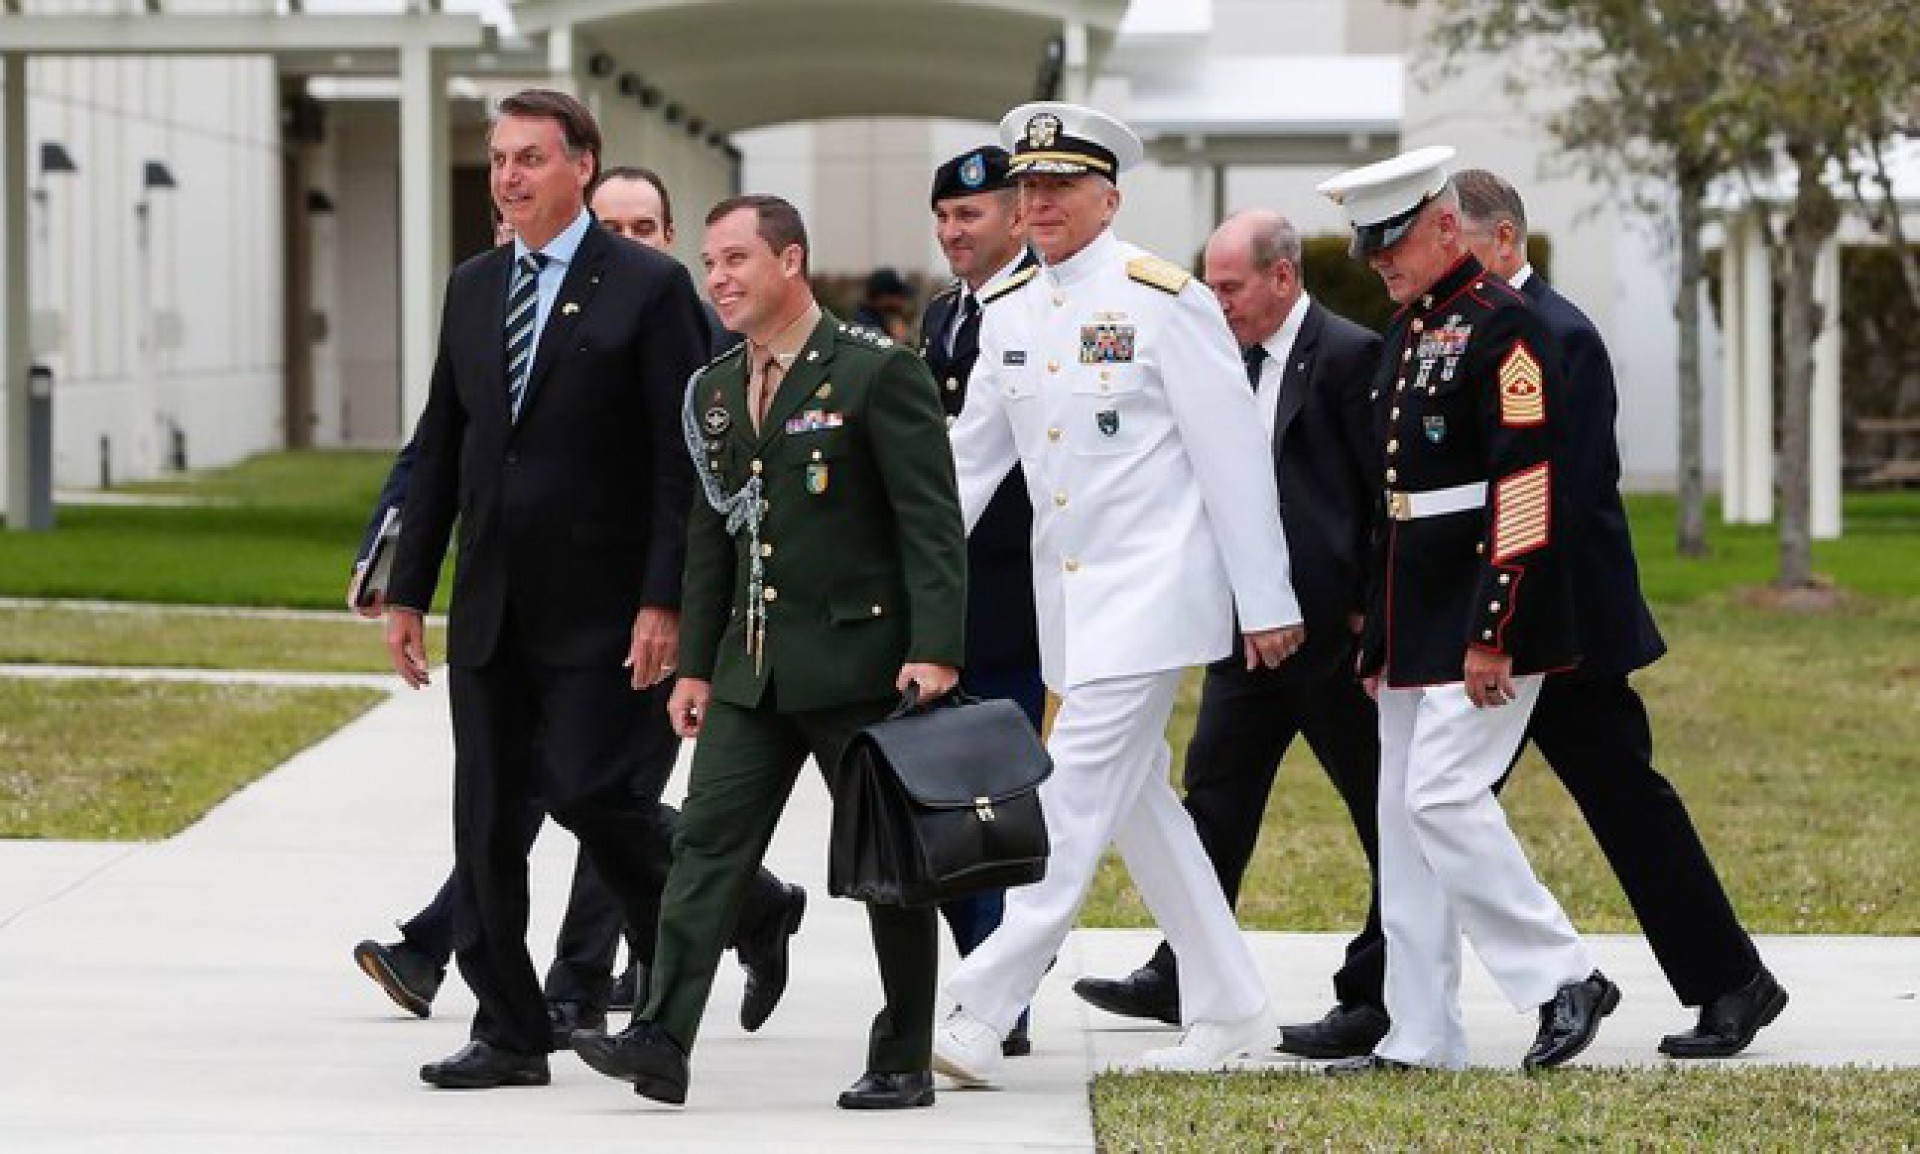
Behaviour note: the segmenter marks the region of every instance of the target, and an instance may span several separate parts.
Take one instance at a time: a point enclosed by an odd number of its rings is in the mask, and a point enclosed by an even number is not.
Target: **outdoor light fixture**
[[[698,117],[694,117],[687,120],[686,129],[689,135],[695,138],[699,138],[704,134],[706,125],[704,120]]]
[[[639,101],[644,108],[651,109],[657,107],[662,99],[662,94],[658,88],[651,86],[644,86],[638,96]]]
[[[55,174],[71,174],[78,172],[77,166],[68,152],[60,142],[46,141],[40,144],[40,171],[42,175]]]
[[[679,123],[684,113],[682,106],[676,102],[668,102],[663,111],[663,115],[668,124],[673,124]]]
[[[604,77],[612,74],[616,67],[616,63],[610,55],[604,52],[595,52],[588,59],[588,70],[593,76]]]
[[[638,96],[643,91],[644,86],[639,76],[632,72],[622,72],[618,78],[617,87],[621,95],[631,97]]]
[[[335,210],[334,201],[321,189],[309,189],[306,194],[305,201],[306,211],[311,215],[325,215],[332,214]]]
[[[177,189],[177,182],[164,162],[149,159],[144,164],[142,187],[147,190],[160,189]]]

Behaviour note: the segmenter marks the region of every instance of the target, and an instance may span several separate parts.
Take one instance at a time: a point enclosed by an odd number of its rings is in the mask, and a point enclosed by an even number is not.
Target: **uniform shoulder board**
[[[1137,257],[1127,263],[1127,271],[1129,278],[1175,296],[1193,279],[1191,274],[1172,262],[1150,254]]]
[[[1017,272],[980,298],[982,305],[989,304],[1017,290],[1033,280],[1039,270],[1039,265],[1031,265]]]

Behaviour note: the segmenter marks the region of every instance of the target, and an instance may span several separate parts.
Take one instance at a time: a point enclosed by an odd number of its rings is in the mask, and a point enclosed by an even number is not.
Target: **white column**
[[[1069,20],[1063,24],[1063,54],[1060,99],[1074,103],[1084,103],[1088,98],[1092,81],[1089,68],[1088,34],[1085,21]]]
[[[1190,252],[1204,244],[1217,223],[1213,218],[1216,197],[1214,168],[1209,164],[1200,139],[1189,139],[1187,151],[1189,179],[1189,232],[1182,250]]]
[[[4,292],[4,362],[0,362],[0,381],[6,392],[6,523],[11,530],[30,528],[30,444],[28,375],[31,357],[29,279],[27,240],[26,54],[6,53],[0,59],[0,168],[0,216],[4,221],[0,234],[0,292]]]
[[[1742,453],[1745,466],[1741,509],[1728,520],[1750,524],[1770,524],[1774,517],[1775,448],[1773,331],[1774,320],[1771,254],[1757,224],[1746,229],[1742,285],[1742,362],[1745,399],[1742,408]]]
[[[400,209],[401,437],[409,437],[428,396],[450,245],[447,194],[449,148],[443,67],[431,48],[418,44],[406,44],[401,47],[400,150]]]
[[[1842,471],[1841,320],[1843,304],[1841,298],[1840,247],[1837,237],[1826,240],[1816,263],[1813,293],[1824,322],[1812,348],[1813,370],[1810,422],[1810,476],[1811,532],[1814,539],[1831,540],[1842,536]]]
[[[1727,523],[1737,522],[1744,507],[1748,472],[1744,448],[1744,416],[1746,408],[1745,367],[1744,257],[1747,234],[1752,226],[1743,214],[1729,214],[1724,221],[1721,257],[1722,284],[1721,365],[1722,514]]]

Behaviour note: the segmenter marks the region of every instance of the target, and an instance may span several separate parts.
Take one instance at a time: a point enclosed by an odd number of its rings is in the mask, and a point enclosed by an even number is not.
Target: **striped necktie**
[[[525,396],[533,357],[537,314],[538,276],[549,258],[543,253],[529,252],[516,261],[507,307],[505,324],[508,394],[512,419],[517,421]]]

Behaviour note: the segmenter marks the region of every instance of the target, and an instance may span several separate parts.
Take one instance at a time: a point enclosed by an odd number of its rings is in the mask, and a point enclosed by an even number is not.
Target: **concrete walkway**
[[[748,1037],[735,1024],[739,970],[725,964],[695,1063],[691,1102],[684,1111],[655,1107],[561,1053],[551,1088],[461,1094],[423,1088],[416,1067],[463,1044],[472,998],[451,977],[428,1022],[401,1015],[350,965],[350,948],[427,899],[448,867],[450,758],[443,690],[396,697],[230,800],[193,828],[165,843],[130,845],[0,842],[0,1150],[385,1151],[599,1149],[892,1151],[1091,1150],[1086,1085],[1095,1069],[1163,1043],[1169,1035],[1085,1009],[1068,988],[1081,973],[1120,974],[1143,958],[1156,938],[1146,931],[1091,931],[1074,935],[1037,1000],[1034,1057],[1010,1063],[1006,1090],[942,1093],[937,1109],[867,1116],[835,1110],[832,1097],[858,1073],[877,983],[859,908],[824,896],[826,797],[817,777],[804,778],[771,851],[773,868],[813,891],[787,999],[765,1030]],[[1912,939],[1777,938],[1762,947],[1795,1001],[1745,1061],[1920,1064],[1920,943]],[[1594,946],[1628,997],[1585,1062],[1654,1063],[1657,1036],[1687,1023],[1639,938],[1599,937]],[[1341,941],[1333,935],[1256,934],[1256,948],[1283,1019],[1318,1016]],[[1528,1041],[1533,1022],[1499,1003],[1479,968],[1469,965],[1464,1000],[1478,1061],[1510,1067]],[[544,962],[563,896],[572,846],[554,833],[535,852],[535,957]]]

